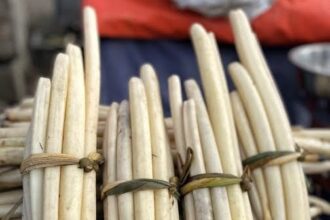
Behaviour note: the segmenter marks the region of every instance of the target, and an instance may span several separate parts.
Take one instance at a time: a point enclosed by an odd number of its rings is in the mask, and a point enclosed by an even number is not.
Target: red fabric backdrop
[[[190,11],[177,9],[170,0],[84,0],[84,5],[92,5],[96,10],[98,15],[99,29],[102,37],[109,37],[135,39],[159,39],[163,38],[176,39],[181,39],[188,38],[190,25],[195,22],[203,24],[207,30],[213,31],[219,40],[227,42],[232,42],[232,34],[228,22],[226,18],[207,18]],[[322,41],[330,41],[330,0],[277,0],[271,8],[261,15],[255,18],[252,22],[253,27],[261,42],[265,44],[278,45],[302,43]]]

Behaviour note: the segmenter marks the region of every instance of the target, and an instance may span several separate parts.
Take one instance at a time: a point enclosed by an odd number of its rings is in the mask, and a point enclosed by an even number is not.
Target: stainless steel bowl
[[[299,46],[294,48],[290,50],[289,54],[289,58],[292,63],[302,72],[303,82],[304,87],[306,88],[308,92],[318,96],[323,97],[330,98],[330,43],[314,43],[316,44],[311,44]]]

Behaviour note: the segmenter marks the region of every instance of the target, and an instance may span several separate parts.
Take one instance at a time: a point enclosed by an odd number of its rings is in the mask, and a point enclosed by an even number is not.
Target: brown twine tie
[[[100,153],[94,152],[85,157],[80,159],[74,156],[68,154],[56,153],[43,153],[35,154],[31,155],[21,163],[20,170],[23,176],[28,173],[32,170],[41,168],[61,166],[74,165],[78,165],[79,168],[84,169],[85,172],[89,172],[93,170],[98,171],[100,166],[104,161],[104,157]]]

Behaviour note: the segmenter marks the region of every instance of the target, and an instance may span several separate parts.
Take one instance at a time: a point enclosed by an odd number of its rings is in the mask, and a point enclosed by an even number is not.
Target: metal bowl
[[[300,71],[302,73],[303,85],[307,90],[308,92],[318,96],[330,98],[330,43],[314,43],[316,44],[311,44],[299,46],[294,48],[289,51],[289,59]]]

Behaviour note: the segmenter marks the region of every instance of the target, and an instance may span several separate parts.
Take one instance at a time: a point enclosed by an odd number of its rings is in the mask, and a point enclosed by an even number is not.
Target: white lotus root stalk
[[[33,107],[34,99],[33,97],[27,97],[21,101],[19,105],[20,105],[20,108],[29,108]]]
[[[233,174],[237,174],[238,170],[236,162],[234,149],[235,145],[235,141],[233,140],[232,127],[230,120],[230,115],[228,115],[228,107],[226,107],[226,100],[224,92],[223,85],[218,75],[223,73],[219,73],[218,62],[214,57],[214,51],[208,35],[204,29],[199,24],[194,24],[191,28],[191,35],[196,54],[203,86],[212,126],[215,135],[224,173]],[[232,219],[236,220],[249,219],[246,213],[242,190],[239,185],[234,185],[226,187],[230,206]]]
[[[27,132],[28,128],[22,127],[24,128],[0,128],[0,138],[7,138],[24,137],[24,139],[27,135]]]
[[[48,122],[47,129],[46,149],[45,150],[46,153],[62,153],[62,146],[64,123],[67,92],[68,83],[68,79],[69,57],[64,54],[59,54],[55,61],[52,80],[51,96],[50,101]],[[60,176],[60,167],[49,167],[45,168],[44,175],[44,186],[43,213],[43,219],[56,220],[58,219],[59,207]]]
[[[252,130],[255,137],[256,143],[258,147],[258,153],[269,151],[274,151],[276,150],[274,141],[266,114],[259,96],[258,93],[245,69],[238,63],[233,63],[229,65],[229,71],[243,103],[247,114],[250,120]],[[271,213],[273,219],[285,219],[286,213],[284,198],[284,194],[281,175],[280,170],[278,166],[270,166],[263,169],[266,183]]]
[[[16,189],[18,190],[14,190],[3,192],[0,193],[0,205],[7,204],[13,204],[17,202],[23,195],[23,193],[21,189]]]
[[[183,103],[183,115],[185,139],[187,147],[191,147],[194,153],[194,158],[191,165],[190,169],[190,173],[192,176],[200,174],[206,174],[203,156],[198,129],[197,121],[196,116],[195,104],[193,100],[188,100]],[[197,189],[192,192],[194,200],[195,208],[195,218],[198,220],[209,220],[213,219],[213,214],[211,198],[210,194],[210,190],[206,188],[202,189]]]
[[[9,165],[18,165],[22,162],[24,149],[23,147],[0,147],[0,166]]]
[[[25,140],[24,136],[23,138],[19,138],[15,137],[17,138],[0,138],[0,147],[20,147],[25,145]]]
[[[164,116],[162,108],[162,104],[161,100],[159,84],[156,74],[152,66],[148,64],[141,66],[140,75],[144,84],[147,98],[148,111],[149,115],[150,130],[152,150],[153,178],[162,180],[169,181],[168,176],[168,167],[167,150],[168,146],[164,121]],[[155,208],[155,219],[157,220],[170,219],[171,212],[170,211],[169,203],[170,197],[168,189],[154,190]]]
[[[31,108],[23,109],[17,108],[9,109],[6,111],[5,112],[5,116],[7,120],[14,121],[30,121],[33,113],[32,108],[31,106]]]
[[[30,122],[16,122],[4,121],[3,124],[4,127],[11,128],[23,128],[28,129],[30,125]]]
[[[330,129],[326,128],[300,128],[295,127],[291,130],[293,130],[293,133],[294,137],[298,137],[311,138],[319,139],[325,141],[330,141]]]
[[[175,143],[178,153],[182,163],[186,162],[186,148],[184,134],[183,115],[183,104],[182,99],[181,84],[180,79],[177,75],[173,75],[168,79],[169,89],[168,88],[169,94],[169,99],[172,118],[173,122],[173,126]],[[183,202],[185,219],[194,220],[195,218],[195,210],[193,198],[191,192],[183,197]]]
[[[215,37],[213,33],[211,32],[212,33],[208,33],[213,52],[213,60],[214,58],[217,64],[217,70],[220,74],[217,75],[222,86],[223,94],[223,99],[224,97],[225,104],[229,118],[228,117],[233,143],[233,150],[236,158],[237,166],[238,169],[236,175],[240,176],[242,173],[242,167],[241,163],[238,162],[238,158],[240,158],[239,147],[237,139],[237,136],[233,117],[232,110],[229,97],[229,92],[226,79],[224,72],[223,66],[220,57],[220,53],[217,46],[217,42]],[[243,192],[243,200],[245,208],[247,219],[248,219],[252,220],[253,218],[252,211],[247,192]]]
[[[313,163],[306,162],[302,163],[302,167],[304,171],[305,174],[317,174],[326,173],[330,171],[330,161],[324,161],[320,162],[311,162]]]
[[[28,125],[31,120],[33,111],[32,106],[23,109],[21,106],[16,106],[18,107],[9,108],[5,110],[5,114],[4,115],[6,120],[5,120],[3,125],[9,127],[23,127],[27,125]],[[108,109],[109,111],[109,106],[101,105],[98,108],[98,120],[103,122],[106,120],[107,114]],[[15,118],[9,117],[6,115],[18,115]],[[2,136],[0,131],[0,137]]]
[[[22,176],[23,188],[23,218],[27,220],[30,220],[32,217],[31,209],[31,205],[30,187],[30,180],[29,175],[24,175]],[[23,148],[21,153],[24,152],[24,159],[27,159],[30,155],[30,147],[29,147],[31,144],[31,130],[29,127],[28,132],[26,139],[26,146]],[[23,158],[22,156],[21,160],[21,162]],[[9,173],[11,171],[10,169]]]
[[[9,211],[15,206],[18,201],[20,201],[23,195],[23,193],[21,189],[16,189],[18,190],[14,190],[3,192],[0,193],[0,218],[3,217],[8,214]],[[23,212],[21,205],[19,205],[11,217],[12,220],[15,217],[21,217],[22,215],[22,210]]]
[[[180,220],[179,206],[178,202],[180,202],[172,195],[171,195],[169,200],[169,204],[171,216],[171,220]],[[173,159],[174,158],[171,153],[170,142],[169,144],[169,140],[167,137],[167,150],[168,170],[168,179],[174,178],[175,176],[174,162]]]
[[[18,169],[17,167],[8,165],[3,165],[5,166],[0,167],[0,175],[6,172],[11,170]]]
[[[149,122],[148,107],[145,89],[141,79],[134,77],[129,80],[129,92],[130,114],[131,118],[132,138],[133,169],[133,179],[144,178],[153,179],[152,158],[152,153]],[[134,192],[134,204],[135,220],[153,220],[155,217],[154,194],[153,190],[144,190],[140,191]]]
[[[84,158],[84,153],[85,121],[85,96],[84,77],[84,73],[81,50],[76,46],[69,44],[67,47],[67,53],[70,59],[68,89],[66,109],[64,127],[64,131],[62,151],[63,153],[73,155],[78,158]],[[67,220],[72,219],[80,219],[81,215],[83,187],[83,169],[79,169],[75,164],[61,167],[59,215],[59,219]]]
[[[0,175],[0,185],[1,191],[7,190],[14,189],[18,187],[22,186],[22,177],[20,172],[19,169],[15,168],[15,169],[8,170],[4,172]],[[26,198],[29,199],[29,196]],[[23,188],[27,189],[26,187]]]
[[[251,128],[241,100],[237,92],[232,92],[230,95],[231,99],[232,107],[238,135],[243,149],[244,155],[250,157],[256,155],[258,152]],[[255,184],[252,188],[257,188],[258,197],[260,197],[261,209],[261,213],[257,211],[256,216],[260,219],[271,219],[269,207],[269,203],[267,193],[263,172],[261,169],[254,169],[253,174]]]
[[[7,214],[8,214],[8,213],[12,208],[14,204],[3,204],[5,205],[0,205],[0,217],[2,217]],[[20,219],[22,215],[22,208],[21,206],[16,209],[11,217],[11,219]]]
[[[35,100],[34,105],[33,115],[30,130],[30,136],[27,142],[26,151],[28,156],[33,154],[42,153],[44,152],[45,143],[46,139],[46,134],[48,114],[50,94],[51,85],[49,79],[44,78],[40,78],[37,87],[36,96]],[[37,169],[31,171],[26,175],[28,179],[28,184],[24,184],[24,189],[25,203],[28,204],[27,209],[27,219],[42,219],[43,193],[43,169]]]
[[[311,206],[311,208],[317,208],[317,209],[316,213],[310,214],[314,217],[317,217],[315,216],[323,214],[327,215],[330,215],[330,206],[329,202],[321,198],[319,198],[315,196],[309,196],[309,202]]]
[[[93,8],[89,7],[85,7],[83,10],[84,28],[85,64],[85,70],[86,110],[85,133],[85,157],[92,153],[96,152],[97,140],[97,126],[99,113],[100,87],[100,57],[99,40],[96,14]],[[84,174],[83,197],[81,219],[84,220],[96,220],[96,175],[95,170]]]
[[[329,141],[325,141],[315,138],[296,136],[294,139],[294,140],[298,147],[299,147],[303,150],[308,153],[313,153],[321,155],[325,157],[330,158],[330,143]]]
[[[131,134],[129,104],[126,100],[120,103],[118,111],[118,116],[117,139],[117,156],[116,154],[117,166],[116,170],[117,172],[117,181],[128,181],[133,179],[132,162],[133,158],[132,157],[132,153]],[[117,196],[118,206],[118,215],[119,219],[134,220],[134,208],[133,193],[129,192],[130,193],[125,193]]]
[[[117,103],[113,103],[110,108],[108,118],[106,124],[105,136],[104,140],[103,149],[103,153],[105,157],[103,180],[104,184],[113,183],[116,179],[116,149],[117,133],[118,105]],[[114,220],[119,219],[118,217],[117,196],[111,195],[113,196],[107,196],[104,200],[104,219]]]

